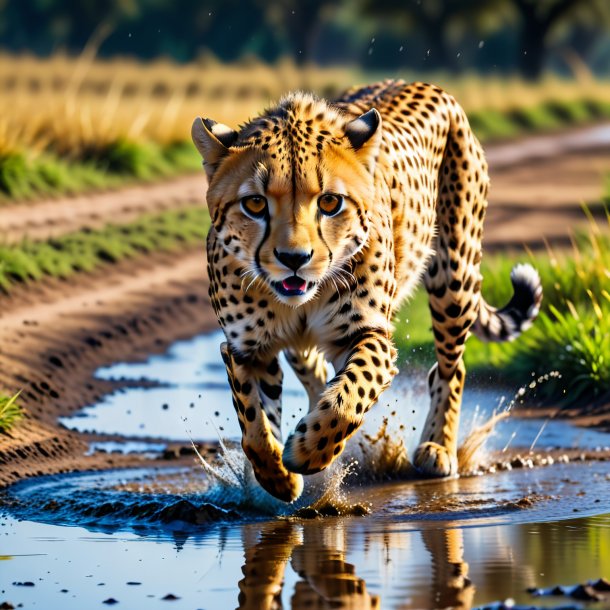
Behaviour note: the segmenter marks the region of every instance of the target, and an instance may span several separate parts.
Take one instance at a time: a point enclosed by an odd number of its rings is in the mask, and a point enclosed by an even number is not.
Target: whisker
[[[337,271],[336,275],[336,279],[343,285],[346,290],[349,290],[349,284],[345,278],[341,275],[340,270],[335,270]]]
[[[250,283],[247,287],[244,292],[246,292],[247,293],[251,286],[259,279],[260,279],[259,275],[255,275],[251,282]]]
[[[348,290],[351,290],[353,285],[356,283],[356,279],[354,275],[346,270],[341,268],[337,270],[346,276],[348,276],[343,278],[346,283],[347,286],[346,286]],[[350,283],[350,279],[351,277],[351,281]]]

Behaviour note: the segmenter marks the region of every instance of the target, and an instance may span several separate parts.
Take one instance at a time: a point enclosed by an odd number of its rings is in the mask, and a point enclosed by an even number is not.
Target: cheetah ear
[[[238,133],[225,125],[216,122],[210,119],[204,119],[197,117],[193,123],[191,131],[192,138],[195,145],[204,160],[204,167],[209,179],[213,175],[218,163],[229,151],[229,147],[233,145],[237,139]]]
[[[378,111],[373,108],[347,124],[345,128],[345,135],[359,158],[371,173],[373,173],[381,141],[381,117]]]

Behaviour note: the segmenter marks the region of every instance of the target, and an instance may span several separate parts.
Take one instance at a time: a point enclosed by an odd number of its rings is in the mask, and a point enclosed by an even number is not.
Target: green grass
[[[115,262],[150,252],[177,249],[186,245],[204,242],[209,226],[209,217],[207,209],[198,207],[145,216],[132,223],[120,225],[110,225],[98,230],[83,230],[41,242],[25,241],[17,245],[0,246],[0,289],[8,293],[14,285],[40,279],[45,276],[65,278],[82,271],[91,271],[108,262]]]
[[[482,110],[468,113],[470,123],[478,138],[482,141],[497,141],[533,133],[554,131],[564,127],[587,123],[610,118],[610,103],[583,99],[574,101],[558,101],[548,102],[532,107],[517,108],[501,112],[497,110]]]
[[[0,203],[15,200],[26,200],[44,196],[54,196],[120,186],[137,181],[148,181],[201,169],[200,157],[190,142],[178,142],[162,148],[152,143],[137,143],[122,139],[102,147],[88,150],[78,159],[60,157],[48,152],[35,156],[22,151],[6,152],[0,155]]]
[[[137,141],[121,138],[107,144],[79,148],[78,156],[68,148],[63,154],[54,153],[52,149],[37,155],[27,151],[9,148],[0,153],[0,203],[16,200],[27,200],[47,196],[54,196],[115,187],[138,181],[147,181],[167,177],[200,169],[201,163],[199,156],[190,142],[178,142],[163,146],[147,141]],[[596,100],[546,102],[538,106],[510,109],[505,111],[483,110],[469,113],[470,122],[477,136],[483,141],[499,141],[532,133],[553,131],[565,127],[610,118],[610,103]]]
[[[10,397],[0,394],[0,433],[8,432],[23,416],[22,410],[17,401],[19,393],[18,393]]]
[[[544,289],[543,307],[539,318],[531,329],[514,342],[501,344],[485,344],[473,336],[467,341],[465,363],[473,379],[485,382],[503,382],[519,385],[527,384],[534,379],[557,370],[562,378],[552,378],[536,389],[537,400],[567,404],[578,402],[592,403],[610,400],[610,215],[604,230],[592,221],[588,233],[577,236],[571,252],[556,253],[550,250],[544,254],[519,259],[532,263],[539,271]],[[421,289],[397,316],[395,337],[402,363],[428,367],[434,362],[434,351],[426,293]],[[510,270],[517,261],[497,256],[484,257],[482,268],[484,280],[482,289],[485,300],[499,307],[508,301],[511,293]]]

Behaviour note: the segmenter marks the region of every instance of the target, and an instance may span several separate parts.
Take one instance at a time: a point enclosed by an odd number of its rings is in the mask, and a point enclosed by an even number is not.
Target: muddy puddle
[[[284,507],[282,517],[272,517],[273,503],[249,502],[225,489],[226,498],[220,498],[214,482],[194,469],[155,473],[145,470],[46,477],[14,485],[5,495],[0,530],[2,537],[2,595],[4,600],[40,608],[101,608],[112,598],[125,608],[165,608],[170,600],[171,607],[196,609],[263,608],[471,608],[510,598],[520,603],[542,603],[549,608],[567,601],[559,598],[533,598],[526,589],[590,581],[610,573],[610,514],[610,486],[605,462],[563,464],[443,482],[397,483],[366,487],[346,486],[341,499],[343,506],[367,506],[367,515],[314,518],[294,517],[295,509]],[[601,600],[586,607],[608,608]]]
[[[484,463],[514,464],[508,469],[497,467],[480,475],[445,481],[381,481],[389,475],[408,470],[407,454],[416,444],[427,403],[423,382],[400,377],[368,419],[365,434],[374,435],[386,418],[386,435],[375,443],[364,435],[354,441],[353,450],[327,472],[307,478],[304,494],[293,506],[276,501],[255,485],[243,456],[229,441],[221,464],[162,469],[148,468],[42,477],[15,484],[0,496],[0,601],[27,608],[178,608],[199,609],[350,608],[478,608],[509,598],[527,606],[610,608],[610,592],[604,600],[576,600],[565,597],[534,597],[527,589],[571,585],[610,576],[610,465],[602,460],[562,459],[563,452],[576,447],[592,454],[610,445],[610,435],[557,421],[508,418],[499,422],[480,457]],[[115,393],[64,422],[68,427],[105,433],[123,432],[129,439],[97,442],[89,450],[159,453],[167,441],[232,439],[238,436],[218,348],[218,333],[176,344],[167,354],[139,364],[121,364],[98,371],[103,378],[130,380],[129,389]],[[491,413],[511,401],[510,393],[469,388],[466,396],[461,437],[464,445]],[[284,434],[293,426],[306,400],[296,380],[286,371]],[[539,455],[529,469],[528,455]],[[130,387],[141,378],[147,387]],[[513,458],[517,447],[525,459]]]
[[[123,363],[97,370],[98,378],[127,381],[130,387],[108,395],[100,404],[88,407],[71,417],[62,419],[62,423],[71,429],[147,439],[154,438],[178,441],[199,440],[216,440],[220,437],[239,439],[240,433],[231,403],[225,369],[219,355],[219,345],[224,340],[221,331],[176,343],[166,354],[152,357],[144,363]],[[374,434],[386,416],[400,433],[409,451],[416,447],[429,403],[423,371],[410,374],[408,366],[403,366],[401,372],[376,406],[367,416],[364,430]],[[490,449],[503,449],[507,447],[557,447],[591,449],[610,445],[610,436],[592,429],[573,427],[565,421],[509,418],[499,424],[487,444]],[[462,412],[461,438],[465,438],[477,424],[483,423],[496,411],[501,410],[515,398],[518,388],[508,390],[471,387],[467,385]],[[307,410],[306,394],[289,366],[284,365],[282,433],[286,436]],[[132,387],[138,381],[146,387]],[[528,393],[530,380],[524,380]]]

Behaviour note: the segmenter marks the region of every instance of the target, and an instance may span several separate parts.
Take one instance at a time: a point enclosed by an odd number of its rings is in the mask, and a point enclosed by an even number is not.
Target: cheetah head
[[[246,291],[250,285],[262,284],[279,300],[295,308],[314,298],[323,286],[345,284],[350,259],[366,244],[369,232],[368,208],[374,204],[374,170],[381,140],[380,115],[374,108],[356,118],[346,116],[337,109],[312,97],[300,94],[283,99],[280,105],[242,127],[239,132],[208,119],[196,119],[192,128],[193,140],[202,156],[209,183],[207,199],[213,225],[226,250],[243,264],[243,286]]]

